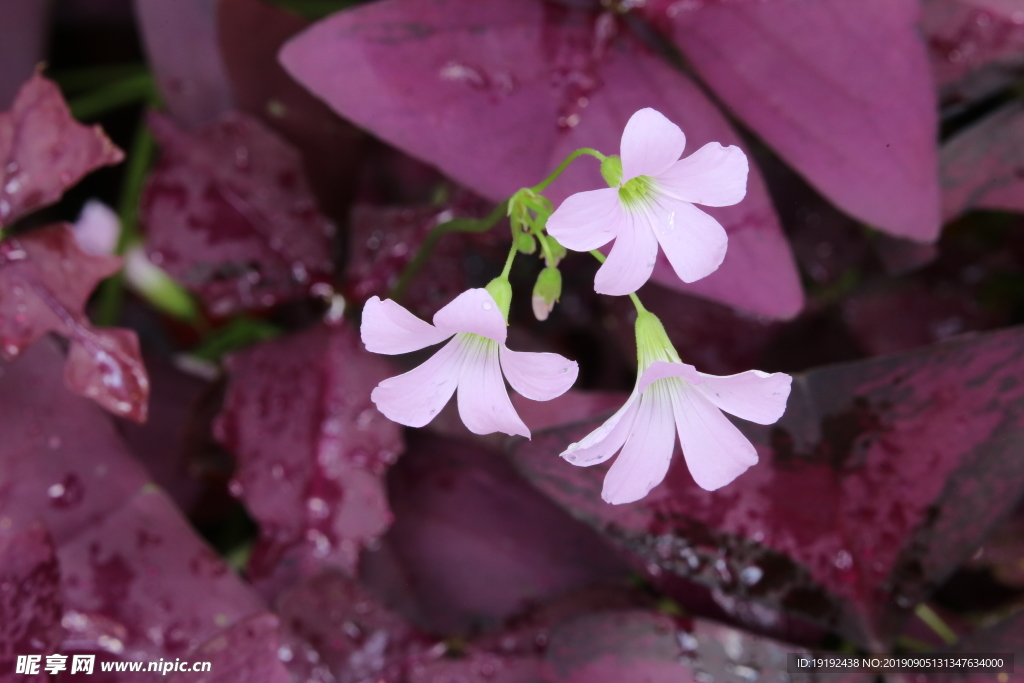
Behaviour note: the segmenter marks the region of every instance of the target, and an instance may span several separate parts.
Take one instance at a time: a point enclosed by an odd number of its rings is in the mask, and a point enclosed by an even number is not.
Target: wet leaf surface
[[[85,175],[100,167],[118,163],[123,159],[123,153],[113,145],[100,128],[83,126],[73,119],[59,90],[54,83],[36,73],[21,87],[11,109],[0,113],[0,229],[8,226],[25,214],[55,202]]]
[[[0,517],[8,522],[0,531],[0,676],[13,679],[17,655],[48,655],[57,648],[62,638],[61,617],[63,609],[60,581],[60,569],[52,539],[45,526],[37,523],[13,527],[9,518]],[[19,676],[23,681],[45,681],[45,674],[38,676]]]
[[[279,620],[272,615],[262,614],[237,623],[193,651],[190,655],[194,661],[210,662],[210,672],[197,673],[189,671],[173,674],[167,680],[173,683],[289,683],[293,680],[281,662],[279,644]]]
[[[434,165],[459,182],[493,200],[501,201],[519,188],[537,183],[573,149],[588,146],[615,153],[628,116],[640,107],[653,106],[683,127],[692,150],[710,141],[743,145],[724,117],[693,83],[645,48],[610,15],[595,16],[533,1],[504,0],[483,4],[460,0],[424,4],[410,0],[391,0],[337,13],[286,44],[280,56],[286,69],[343,116],[399,148]],[[723,266],[713,275],[685,289],[725,303],[773,317],[792,317],[803,303],[793,261],[759,174],[752,169],[746,199],[737,206],[710,210],[730,232],[730,248]],[[572,166],[549,190],[556,204],[571,193],[603,186],[595,163],[584,160]],[[682,287],[662,256],[654,278]]]
[[[89,402],[65,392],[60,385],[61,356],[50,342],[36,344],[14,363],[6,366],[0,379],[0,428],[5,436],[0,447],[0,518],[5,528],[18,529],[37,522],[45,525],[52,535],[59,563],[60,589],[63,594],[63,639],[58,652],[97,653],[97,661],[186,658],[195,647],[246,617],[264,611],[262,603],[191,529],[164,493],[147,482],[148,477],[118,437],[109,418]],[[53,606],[41,604],[41,617]]]
[[[362,547],[378,539],[392,521],[383,481],[385,472],[404,449],[400,426],[384,418],[370,402],[370,392],[378,382],[396,373],[385,360],[365,351],[357,335],[346,323],[337,327],[317,326],[293,336],[256,345],[229,360],[231,381],[217,429],[218,438],[239,460],[230,491],[245,502],[249,511],[260,526],[260,540],[248,569],[251,578],[270,582],[265,591],[271,594],[326,565],[353,573]]]
[[[142,422],[146,417],[149,383],[134,331],[116,328],[97,329],[91,326],[84,309],[88,296],[101,280],[120,270],[120,258],[87,254],[79,247],[69,226],[58,224],[8,238],[0,244],[0,352],[9,361],[48,332],[54,332],[68,339],[71,343],[65,368],[65,381],[69,389],[94,400],[112,413]]]
[[[837,206],[866,223],[891,234],[920,241],[935,241],[941,227],[935,141],[937,126],[936,106],[926,49],[918,33],[919,5],[915,0],[872,0],[852,5],[841,0],[800,0],[793,2],[717,2],[692,5],[661,0],[645,6],[645,14],[664,27],[699,74],[731,111]]]
[[[658,570],[690,577],[736,596],[750,598],[839,629],[851,637],[883,650],[898,629],[904,615],[976,549],[981,536],[1011,509],[1024,488],[1024,468],[1014,454],[1024,436],[1024,391],[1019,380],[1023,364],[1020,328],[960,339],[909,354],[819,369],[797,378],[785,417],[775,426],[740,425],[757,446],[763,461],[725,489],[710,494],[695,486],[678,452],[665,482],[638,504],[606,506],[598,496],[605,468],[577,468],[560,461],[556,454],[598,425],[600,420],[539,435],[514,451],[516,463],[540,489]]]
[[[139,212],[148,236],[147,250],[151,259],[199,296],[213,315],[223,316],[245,310],[261,309],[305,295],[315,288],[324,286],[333,270],[332,253],[333,224],[319,212],[304,175],[301,159],[294,149],[258,121],[240,113],[230,113],[192,133],[184,133],[166,118],[153,114],[150,125],[161,146],[161,162],[148,181]]]

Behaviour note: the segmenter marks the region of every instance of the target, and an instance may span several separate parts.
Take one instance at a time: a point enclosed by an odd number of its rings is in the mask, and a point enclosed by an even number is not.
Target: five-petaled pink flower
[[[644,371],[628,401],[607,421],[579,442],[571,445],[560,455],[574,465],[587,466],[603,463],[621,449],[621,453],[606,475],[601,497],[608,503],[621,504],[639,500],[665,478],[672,457],[677,431],[689,471],[698,485],[707,490],[715,490],[731,482],[759,460],[754,445],[722,414],[723,410],[740,418],[761,424],[772,424],[782,416],[790,392],[791,377],[781,373],[768,374],[756,370],[723,377],[701,374],[693,366],[677,362],[656,361]]]
[[[660,244],[677,275],[685,282],[693,282],[714,272],[725,258],[728,237],[720,224],[693,204],[718,207],[736,204],[745,196],[748,162],[739,147],[708,143],[687,158],[680,159],[686,143],[682,130],[660,113],[650,108],[637,111],[628,121],[621,139],[621,170],[616,156],[607,158],[601,170],[613,187],[579,193],[568,197],[547,221],[547,231],[569,250],[590,251],[615,241],[608,257],[595,276],[595,290],[601,294],[624,295],[637,291],[651,276]]]
[[[554,353],[514,352],[505,347],[507,326],[503,315],[491,294],[486,289],[469,289],[434,314],[432,326],[393,301],[373,297],[365,304],[361,328],[362,341],[369,351],[384,354],[402,354],[451,340],[427,361],[409,372],[383,381],[372,391],[371,398],[381,412],[391,420],[410,427],[422,427],[432,420],[456,392],[460,416],[469,430],[477,434],[503,433],[530,437],[530,431],[515,411],[507,394],[502,372],[514,389],[526,398],[539,401],[551,400],[569,389],[578,376],[578,364]]]

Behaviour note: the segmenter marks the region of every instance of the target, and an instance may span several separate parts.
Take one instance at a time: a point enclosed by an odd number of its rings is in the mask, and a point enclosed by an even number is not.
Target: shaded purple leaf
[[[154,71],[165,103],[174,118],[179,124],[188,129],[212,122],[232,108],[231,88],[219,50],[217,36],[217,6],[221,0],[179,0],[169,3],[163,0],[134,0],[135,11],[149,64]]]
[[[574,148],[586,146],[617,153],[624,123],[636,109],[653,106],[684,128],[693,150],[710,140],[732,145],[741,142],[728,123],[692,82],[647,50],[631,35],[620,35],[613,16],[585,14],[533,1],[502,0],[486,3],[458,0],[430,3],[413,0],[385,0],[334,15],[284,45],[281,62],[298,79],[342,115],[398,147],[433,164],[454,179],[493,200],[502,200],[519,188],[537,183]],[[803,299],[793,263],[760,175],[752,168],[747,198],[739,206],[710,210],[730,231],[730,250],[719,272],[686,289],[769,316],[790,317],[799,310]],[[571,167],[549,191],[556,203],[573,192],[602,186],[596,163],[584,160]],[[654,278],[683,287],[663,259]]]
[[[599,528],[640,559],[669,572],[693,578],[737,596],[757,599],[777,608],[831,625],[874,647],[884,647],[895,634],[905,613],[975,550],[978,539],[1009,510],[1024,488],[1024,463],[1014,455],[1024,437],[1024,356],[1021,329],[944,343],[912,354],[824,368],[796,378],[786,414],[778,425],[763,427],[741,424],[764,460],[731,485],[712,494],[695,486],[678,452],[665,482],[637,504],[609,507],[599,496],[605,467],[574,468],[554,456],[599,424],[599,420],[541,435],[515,451],[516,461],[536,485],[581,518]]]
[[[318,663],[327,667],[337,683],[361,683],[368,681],[391,683],[403,683],[407,660],[414,659],[426,652],[429,642],[424,635],[398,615],[384,608],[350,578],[337,573],[324,573],[297,584],[281,595],[276,602],[276,610],[287,629],[286,646],[293,658],[299,654],[303,643],[307,643],[315,649]]]
[[[353,574],[361,548],[380,537],[392,520],[382,477],[404,448],[400,427],[380,414],[370,401],[370,389],[394,372],[384,359],[366,352],[356,333],[346,325],[335,327],[319,326],[293,336],[260,344],[229,359],[231,378],[223,412],[216,427],[219,440],[239,458],[231,493],[242,499],[260,526],[260,540],[250,564],[249,574],[259,581],[278,569],[289,576],[274,578],[288,586],[298,575],[307,575],[322,566],[332,566]]]
[[[943,195],[943,210],[947,219],[952,219],[971,209],[991,209],[1024,212],[1024,105],[1014,103],[1006,106],[960,133],[945,144],[941,152]]]
[[[147,249],[151,259],[200,296],[212,314],[222,316],[244,310],[266,308],[286,300],[300,297],[328,279],[333,269],[332,250],[333,224],[319,212],[306,181],[298,152],[259,122],[241,113],[232,113],[187,135],[162,116],[153,115],[149,123],[162,147],[161,163],[148,180],[139,211],[148,235]]]
[[[613,549],[590,529],[580,524],[522,480],[499,453],[471,444],[422,433],[411,439],[408,451],[389,476],[389,497],[396,520],[383,541],[402,563],[416,603],[415,610],[432,633],[466,633],[479,626],[498,623],[532,604],[547,601],[577,587],[625,580],[626,570]],[[366,580],[374,585],[377,577],[367,575]]]
[[[38,523],[11,529],[10,518],[0,517],[9,523],[0,525],[0,679],[13,680],[17,656],[22,655],[47,655],[56,650],[62,639],[61,617],[63,608],[60,586],[60,569],[52,539],[44,526]],[[37,681],[46,680],[45,674],[38,676],[19,676],[20,680]]]
[[[145,660],[186,657],[191,650],[238,621],[263,610],[259,600],[194,533],[162,491],[147,483],[147,476],[116,435],[112,423],[95,406],[62,390],[60,372],[61,356],[51,343],[38,343],[6,368],[0,380],[0,469],[5,475],[0,487],[0,519],[16,528],[40,520],[51,530],[57,549],[64,597],[64,639],[59,652],[97,652],[99,661],[119,658]]]
[[[113,413],[142,422],[146,417],[149,383],[135,332],[119,328],[97,329],[92,327],[83,310],[87,299],[99,282],[120,269],[120,258],[87,254],[79,246],[69,225],[57,224],[0,241],[0,354],[9,361],[48,332],[54,332],[69,339],[71,344],[65,369],[65,381],[69,389],[94,400]]]
[[[118,163],[123,159],[123,153],[111,143],[99,126],[85,127],[73,119],[59,90],[54,83],[36,73],[21,88],[10,111],[0,112],[0,228],[10,225],[23,215],[59,200],[63,193],[85,175],[102,166]]]
[[[944,104],[955,108],[990,95],[1017,80],[1024,66],[1024,4],[1017,0],[925,0],[922,28],[926,36],[933,70]]]
[[[323,210],[338,221],[342,219],[355,184],[355,156],[364,134],[339,117],[286,73],[277,60],[277,52],[284,42],[308,26],[308,22],[282,9],[261,0],[221,0],[218,7],[218,32],[221,52],[238,108],[266,123],[302,152],[309,181]]]
[[[916,0],[871,0],[853,4],[840,0],[799,0],[784,2],[719,2],[694,5],[661,0],[647,5],[645,12],[657,22],[665,22],[673,39],[696,69],[728,107],[820,191],[844,211],[892,235],[923,241],[935,241],[941,228],[936,147],[937,125],[936,106],[925,46],[918,33],[919,6]]]
[[[185,672],[177,673],[168,678],[169,683],[292,683],[292,678],[282,664],[279,654],[279,621],[272,614],[262,614],[236,623],[190,653],[192,661],[210,662],[210,671],[205,673]]]
[[[0,5],[0,25],[5,27],[4,39],[0,44],[0,108],[5,108],[10,105],[22,84],[29,79],[37,65],[44,59],[47,39],[51,2],[36,0],[9,0]]]

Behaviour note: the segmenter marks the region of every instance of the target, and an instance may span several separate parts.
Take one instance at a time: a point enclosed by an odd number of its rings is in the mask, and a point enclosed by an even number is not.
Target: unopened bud
[[[520,253],[527,254],[532,254],[536,252],[537,248],[537,244],[535,239],[532,234],[524,232],[520,232],[516,237],[517,248]]]
[[[559,270],[555,267],[547,267],[541,271],[534,287],[532,301],[533,310],[536,318],[541,321],[546,320],[555,304],[560,298],[562,287],[562,278]]]
[[[560,262],[567,254],[566,248],[559,243],[554,237],[548,235],[545,237],[548,251],[551,255],[551,261],[546,263],[546,265],[553,268],[557,266]]]

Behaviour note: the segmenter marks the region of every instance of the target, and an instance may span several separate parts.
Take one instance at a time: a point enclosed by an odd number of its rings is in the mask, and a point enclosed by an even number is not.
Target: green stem
[[[530,220],[529,225],[533,234],[539,243],[547,265],[554,266],[554,259],[548,243],[547,239],[544,235],[544,231],[535,220]]]
[[[53,79],[67,96],[101,88],[113,82],[130,77],[148,73],[146,65],[142,63],[120,63],[99,66],[77,67],[59,69],[48,72],[49,77]]]
[[[638,313],[639,314],[647,312],[647,309],[645,308],[635,292],[628,295],[633,303]],[[602,264],[606,262],[606,257],[599,251],[595,250],[591,250],[589,253]]]
[[[948,645],[955,643],[958,639],[956,634],[942,619],[938,614],[924,603],[921,603],[916,606],[915,611],[916,616],[929,627]]]
[[[489,215],[479,220],[460,218],[455,219],[436,225],[428,234],[412,259],[404,269],[390,294],[390,298],[398,300],[403,296],[414,278],[424,266],[437,243],[445,234],[456,232],[484,232],[492,227],[507,214],[508,200],[495,207]]]
[[[125,77],[90,93],[76,98],[69,102],[69,107],[74,117],[79,120],[93,120],[110,111],[127,105],[152,101],[155,91],[152,75],[147,72]]]
[[[538,184],[531,188],[534,192],[539,193],[546,189],[554,180],[558,178],[565,169],[576,159],[583,155],[591,155],[603,162],[606,157],[603,154],[591,148],[582,148],[574,151],[546,178]]]
[[[518,246],[514,240],[500,277],[507,280],[515,257],[518,252]]]
[[[118,215],[122,226],[116,251],[120,255],[124,253],[128,247],[139,239],[138,226],[138,207],[146,176],[155,152],[155,141],[144,120],[138,124],[125,171],[125,175],[118,203]],[[124,274],[122,270],[105,281],[99,293],[96,317],[97,325],[114,325],[119,318],[124,296]]]

